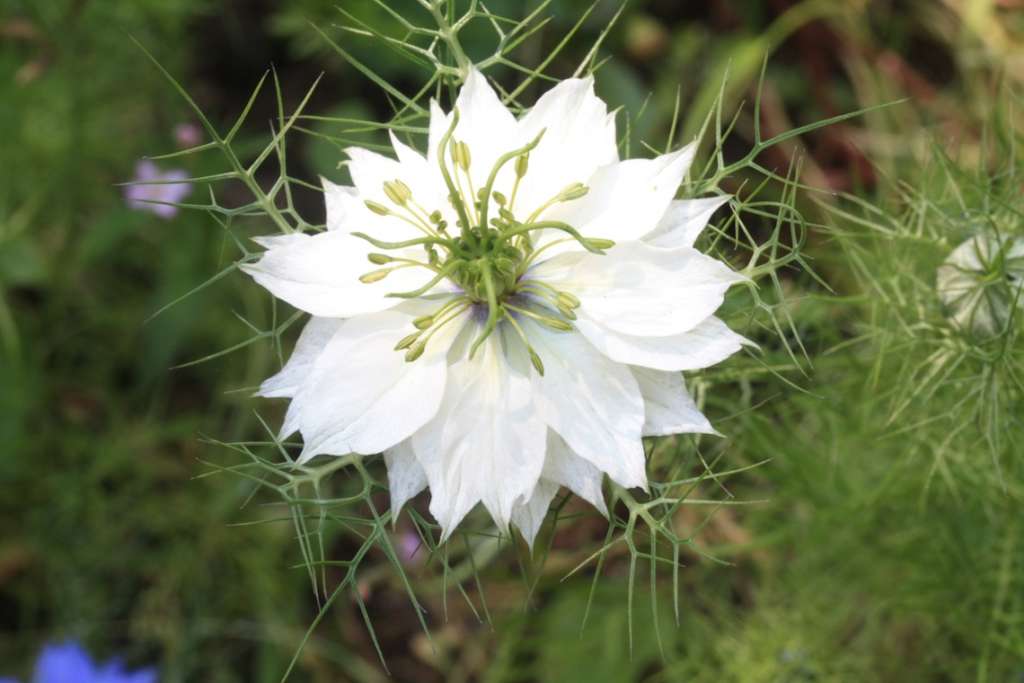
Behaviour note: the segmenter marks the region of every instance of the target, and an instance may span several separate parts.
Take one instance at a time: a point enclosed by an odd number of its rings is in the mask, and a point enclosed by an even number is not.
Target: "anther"
[[[406,352],[405,357],[406,362],[413,362],[423,355],[426,345],[425,341],[420,341],[416,343]]]
[[[393,258],[384,254],[378,253],[369,253],[368,256],[368,260],[372,263],[376,265],[384,265],[390,263],[394,260]]]
[[[378,215],[383,216],[391,215],[391,211],[385,206],[372,200],[366,200],[364,203],[369,210]]]
[[[528,347],[527,349],[531,362],[533,366],[542,377],[544,374],[544,366],[542,360],[532,347]]]
[[[520,178],[524,177],[527,173],[529,164],[529,153],[525,153],[517,158],[515,164],[515,173]]]
[[[424,315],[417,318],[413,320],[413,325],[419,330],[423,330],[427,329],[433,325],[434,321],[434,315]]]
[[[565,188],[559,195],[559,200],[564,202],[579,199],[587,195],[590,189],[585,185],[577,182]]]
[[[580,307],[581,303],[577,297],[567,292],[560,291],[555,295],[559,305],[572,309]]]
[[[391,268],[386,268],[369,272],[360,276],[359,279],[363,284],[368,284],[380,281],[387,277],[393,269]]]
[[[451,144],[451,155],[453,160],[459,168],[467,173],[471,164],[471,156],[469,147],[465,142],[459,141],[453,141]]]
[[[403,181],[397,179],[392,181],[388,181],[384,183],[383,187],[385,195],[394,203],[399,206],[405,206],[412,197],[412,193],[410,189]]]
[[[400,340],[395,346],[394,350],[398,351],[407,349],[419,339],[421,333],[417,332],[408,335]]]
[[[615,242],[611,240],[598,238],[586,238],[585,241],[588,245],[594,249],[603,251],[610,249],[615,246]]]

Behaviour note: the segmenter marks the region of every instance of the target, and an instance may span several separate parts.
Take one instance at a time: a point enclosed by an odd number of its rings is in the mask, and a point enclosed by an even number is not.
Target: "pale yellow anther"
[[[405,206],[412,197],[412,193],[410,189],[403,181],[397,179],[385,182],[383,186],[384,192],[388,199],[399,206]]]
[[[387,277],[393,269],[389,268],[381,269],[369,272],[359,277],[360,281],[365,284],[368,284],[380,281]]]

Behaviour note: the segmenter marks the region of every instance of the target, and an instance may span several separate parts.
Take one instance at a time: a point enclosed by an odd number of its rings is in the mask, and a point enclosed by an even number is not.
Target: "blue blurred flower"
[[[59,645],[46,646],[38,659],[32,683],[156,683],[157,677],[155,669],[145,669],[132,672],[126,671],[122,663],[115,659],[101,665],[94,663],[90,656],[79,644],[70,641]],[[18,683],[14,679],[2,678],[0,683]]]

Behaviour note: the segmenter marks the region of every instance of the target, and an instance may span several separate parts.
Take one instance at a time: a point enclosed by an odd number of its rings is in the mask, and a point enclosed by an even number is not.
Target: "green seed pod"
[[[435,210],[434,212],[430,214],[429,218],[432,223],[436,225],[442,223],[442,218],[443,218],[442,214],[439,210]]]
[[[509,291],[513,289],[516,283],[517,269],[517,263],[509,259],[504,259],[500,258],[495,260],[494,264],[495,274],[499,280],[496,288],[500,291]]]

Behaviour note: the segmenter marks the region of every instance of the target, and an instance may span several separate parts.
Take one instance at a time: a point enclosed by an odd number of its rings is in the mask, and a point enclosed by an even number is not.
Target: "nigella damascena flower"
[[[321,454],[385,454],[395,514],[410,497],[430,486],[430,510],[447,534],[481,501],[501,530],[513,522],[531,542],[558,487],[565,486],[605,513],[601,490],[603,473],[624,487],[646,487],[643,436],[715,432],[687,393],[680,371],[709,367],[737,351],[745,341],[714,316],[729,286],[746,278],[693,248],[694,240],[726,197],[672,201],[695,154],[695,144],[654,159],[619,160],[614,117],[594,94],[592,79],[562,81],[517,121],[479,72],[471,71],[450,115],[432,102],[428,152],[425,157],[391,136],[396,160],[359,148],[347,149],[353,188],[324,182],[328,230],[317,235],[293,234],[259,239],[267,251],[244,270],[276,296],[312,315],[286,367],[260,387],[263,396],[292,398],[280,435],[303,434],[302,462]]]
[[[101,665],[94,662],[87,652],[78,643],[68,642],[60,645],[50,645],[44,648],[37,661],[34,674],[32,679],[33,683],[155,683],[157,677],[155,670],[147,669],[132,672],[126,671],[122,663],[114,660]],[[12,679],[0,679],[0,683],[17,683]]]
[[[953,323],[963,329],[983,335],[997,334],[1005,328],[1013,315],[1021,316],[1024,305],[1024,239],[985,232],[967,240],[954,249],[937,271],[937,291]]]
[[[136,165],[133,183],[127,186],[124,192],[125,200],[129,207],[139,210],[148,211],[166,219],[174,217],[179,210],[173,204],[181,201],[191,193],[192,185],[184,180],[189,176],[185,171],[178,169],[163,172],[154,162],[147,160],[141,160]]]

